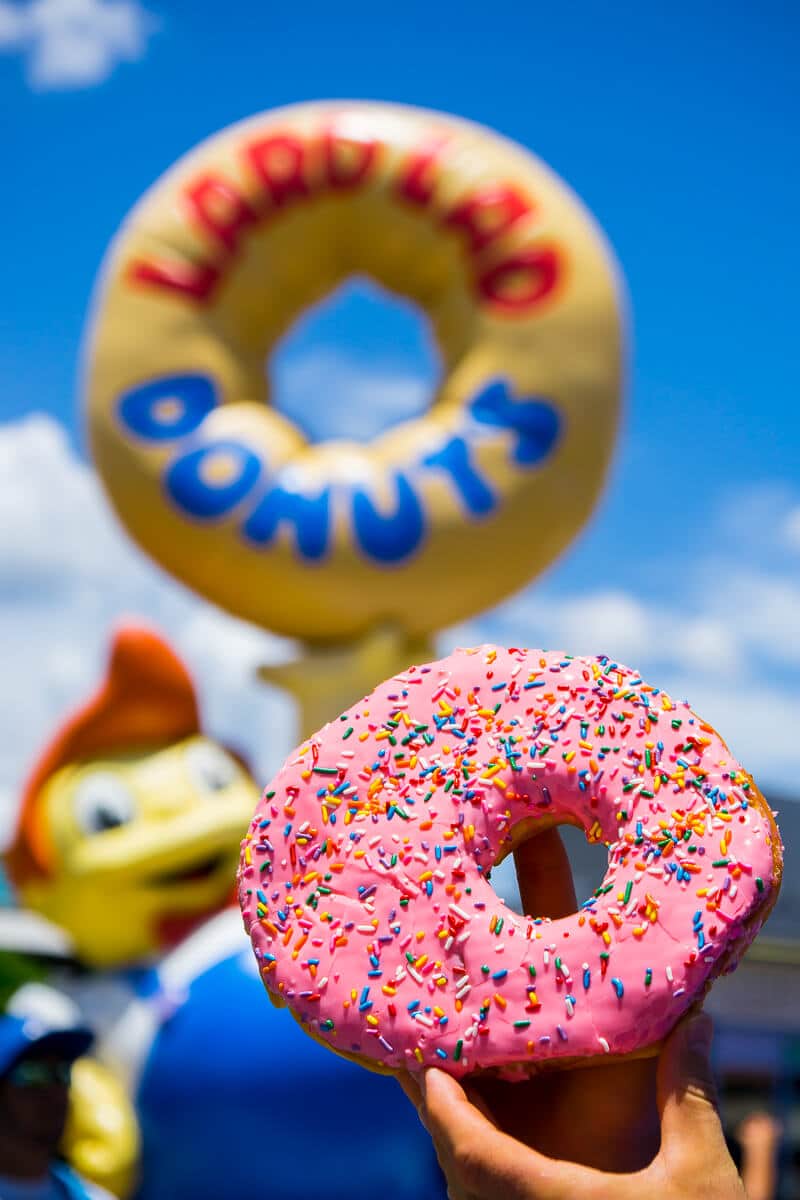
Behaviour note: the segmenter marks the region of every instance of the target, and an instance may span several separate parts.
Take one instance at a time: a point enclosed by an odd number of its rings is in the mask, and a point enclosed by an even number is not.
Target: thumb
[[[575,912],[577,903],[569,858],[557,828],[553,827],[535,835],[522,842],[514,852],[515,866],[523,912],[533,917],[546,916],[553,918],[563,917]]]
[[[726,1152],[710,1058],[711,1041],[713,1030],[711,1018],[706,1013],[699,1013],[680,1022],[665,1043],[658,1065],[657,1093],[662,1135],[662,1154],[673,1161],[679,1158],[686,1162],[693,1156],[709,1154],[712,1149]]]
[[[440,1070],[431,1067],[420,1079],[424,1100],[425,1125],[432,1137],[451,1192],[478,1200],[577,1200],[581,1197],[602,1194],[589,1188],[601,1179],[600,1174],[569,1163],[549,1159],[497,1129],[486,1114],[474,1106],[460,1083]]]

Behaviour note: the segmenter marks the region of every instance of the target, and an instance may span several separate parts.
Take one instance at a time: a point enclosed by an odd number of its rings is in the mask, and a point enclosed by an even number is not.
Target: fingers
[[[659,1157],[670,1177],[691,1177],[699,1189],[704,1181],[730,1179],[733,1187],[738,1182],[735,1168],[728,1152],[718,1112],[716,1091],[710,1061],[712,1022],[706,1014],[700,1013],[681,1022],[666,1041],[659,1060],[657,1094],[661,1123],[662,1139]]]
[[[472,1104],[460,1084],[441,1070],[429,1069],[422,1080],[424,1121],[432,1136],[452,1195],[465,1200],[575,1200],[599,1193],[587,1189],[587,1177],[596,1174],[570,1164],[548,1159],[497,1130],[492,1121]]]
[[[783,1131],[782,1123],[769,1113],[765,1111],[757,1111],[748,1115],[741,1121],[736,1130],[736,1135],[741,1145],[751,1145],[774,1144],[780,1141]]]
[[[500,1128],[491,1111],[490,1107],[485,1098],[475,1086],[465,1087],[465,1093],[470,1103],[491,1123],[494,1128]]]
[[[524,914],[535,916],[563,917],[576,912],[577,902],[569,860],[557,828],[553,827],[526,840],[513,853]]]
[[[770,1200],[775,1195],[779,1148],[782,1134],[782,1125],[767,1112],[754,1112],[742,1121],[736,1131],[742,1150],[741,1174],[746,1193],[750,1200]]]
[[[422,1094],[417,1080],[405,1071],[401,1071],[396,1075],[397,1081],[407,1097],[418,1111],[422,1103]]]
[[[711,1021],[707,1014],[702,1013],[681,1022],[672,1033],[666,1042],[660,1058],[657,1084],[662,1137],[675,1144],[690,1136],[695,1136],[695,1131],[702,1127],[705,1136],[722,1136],[717,1107],[716,1090],[710,1065]]]

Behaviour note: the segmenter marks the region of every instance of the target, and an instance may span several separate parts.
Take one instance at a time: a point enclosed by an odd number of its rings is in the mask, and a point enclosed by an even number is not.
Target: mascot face
[[[178,942],[198,924],[233,898],[238,849],[259,796],[253,780],[237,760],[214,741],[197,734],[161,748],[104,755],[63,766],[48,779],[38,798],[39,817],[52,850],[53,869],[45,876],[30,877],[20,888],[20,901],[57,923],[71,935],[77,955],[90,966],[108,967],[141,961]]]

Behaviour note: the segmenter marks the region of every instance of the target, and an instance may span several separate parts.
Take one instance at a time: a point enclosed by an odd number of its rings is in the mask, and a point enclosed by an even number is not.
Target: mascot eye
[[[200,742],[190,746],[187,751],[188,766],[191,777],[196,787],[202,791],[214,793],[227,789],[235,780],[238,773],[234,761],[220,748],[209,743]]]
[[[75,795],[75,809],[78,823],[86,833],[93,834],[100,833],[126,824],[132,821],[135,813],[135,806],[133,796],[122,780],[113,774],[98,772],[83,778],[78,785]]]

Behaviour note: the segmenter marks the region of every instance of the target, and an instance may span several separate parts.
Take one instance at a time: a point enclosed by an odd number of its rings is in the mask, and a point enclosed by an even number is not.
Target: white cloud
[[[783,481],[771,481],[737,488],[727,494],[720,507],[717,524],[719,534],[733,545],[741,546],[748,554],[757,546],[761,559],[781,561],[788,552],[792,554],[800,553],[800,499],[795,488]]]
[[[260,781],[266,782],[290,749],[296,738],[293,707],[281,693],[255,680],[257,665],[284,660],[294,652],[292,643],[236,621],[194,596],[150,564],[120,530],[91,469],[73,454],[61,426],[40,414],[0,428],[0,660],[3,664],[3,720],[0,724],[0,841],[11,819],[20,783],[39,749],[71,706],[83,700],[99,679],[112,625],[125,613],[149,620],[163,631],[190,666],[198,682],[206,728],[250,754]],[[540,582],[498,608],[440,637],[441,650],[489,640],[616,656],[694,707],[713,723],[760,782],[792,794],[799,791],[795,759],[800,580],[796,561],[785,555],[773,558],[754,540],[744,550],[740,534],[710,520],[715,554],[682,561],[681,590],[654,603],[632,590],[597,588],[576,593],[553,580]],[[774,528],[798,503],[788,491]],[[672,564],[659,563],[662,574],[653,576],[644,563],[641,577],[668,577]]]
[[[710,603],[728,625],[736,630],[743,643],[776,666],[800,665],[800,572],[795,564],[787,564],[781,568],[743,567],[735,563],[725,572],[723,585]]]
[[[301,414],[312,419],[316,437],[368,440],[385,428],[423,414],[429,407],[434,390],[425,372],[412,373],[406,364],[391,365],[385,362],[372,366],[341,350],[329,348],[306,348],[303,353],[282,359],[280,371],[280,409],[303,425]]]
[[[776,684],[765,674],[754,670],[732,687],[703,674],[675,674],[670,682],[671,694],[689,699],[695,709],[721,733],[732,752],[754,776],[758,784],[765,790],[774,789],[778,796],[800,797],[800,775],[797,751],[798,736],[797,689]]]
[[[486,616],[461,627],[454,636],[468,635],[468,640],[478,640],[489,628],[498,640],[518,645],[521,638],[527,643],[587,655],[607,653],[624,663],[638,667],[648,663],[658,671],[669,665],[694,673],[709,671],[716,677],[725,679],[735,676],[742,667],[740,644],[729,627],[711,613],[692,614],[660,605],[650,605],[629,592],[596,590],[572,597],[537,585]]]
[[[3,720],[0,724],[0,844],[9,830],[22,780],[39,750],[72,706],[83,701],[100,679],[112,625],[127,613],[146,620],[162,630],[193,670],[198,686],[206,727],[218,737],[246,751],[264,783],[279,765],[294,740],[294,708],[281,694],[256,682],[255,671],[260,664],[285,660],[293,644],[239,622],[192,595],[150,564],[120,531],[91,469],[78,460],[68,445],[63,429],[47,416],[32,416],[19,423],[0,425],[0,658],[2,662]]]
[[[642,579],[664,581],[664,590],[657,600],[623,589],[594,588],[571,593],[554,581],[537,583],[489,613],[446,633],[444,648],[486,640],[539,646],[581,654],[607,653],[639,671],[679,699],[686,699],[723,734],[733,751],[762,784],[793,794],[800,793],[795,746],[798,738],[797,680],[800,663],[800,572],[779,533],[800,506],[790,486],[772,485],[739,492],[736,505],[724,504],[716,518],[710,518],[697,554],[674,564],[664,558],[639,563]]]
[[[25,35],[26,21],[24,10],[20,6],[10,3],[3,3],[0,7],[0,48],[14,47],[23,40]]]
[[[135,0],[29,0],[25,4],[7,0],[0,0],[0,52],[20,52],[26,56],[26,77],[31,87],[38,90],[81,88],[99,84],[110,75],[119,62],[136,62],[143,57],[149,36],[159,27],[156,19]]]
[[[782,540],[787,549],[796,554],[800,554],[800,504],[789,511],[786,515],[781,526],[781,534]]]
[[[350,438],[359,441],[369,441],[385,429],[427,412],[442,374],[441,357],[429,324],[418,308],[364,275],[345,280],[312,306],[303,312],[273,347],[269,361],[269,375],[279,409],[303,427],[310,426],[318,440]]]

